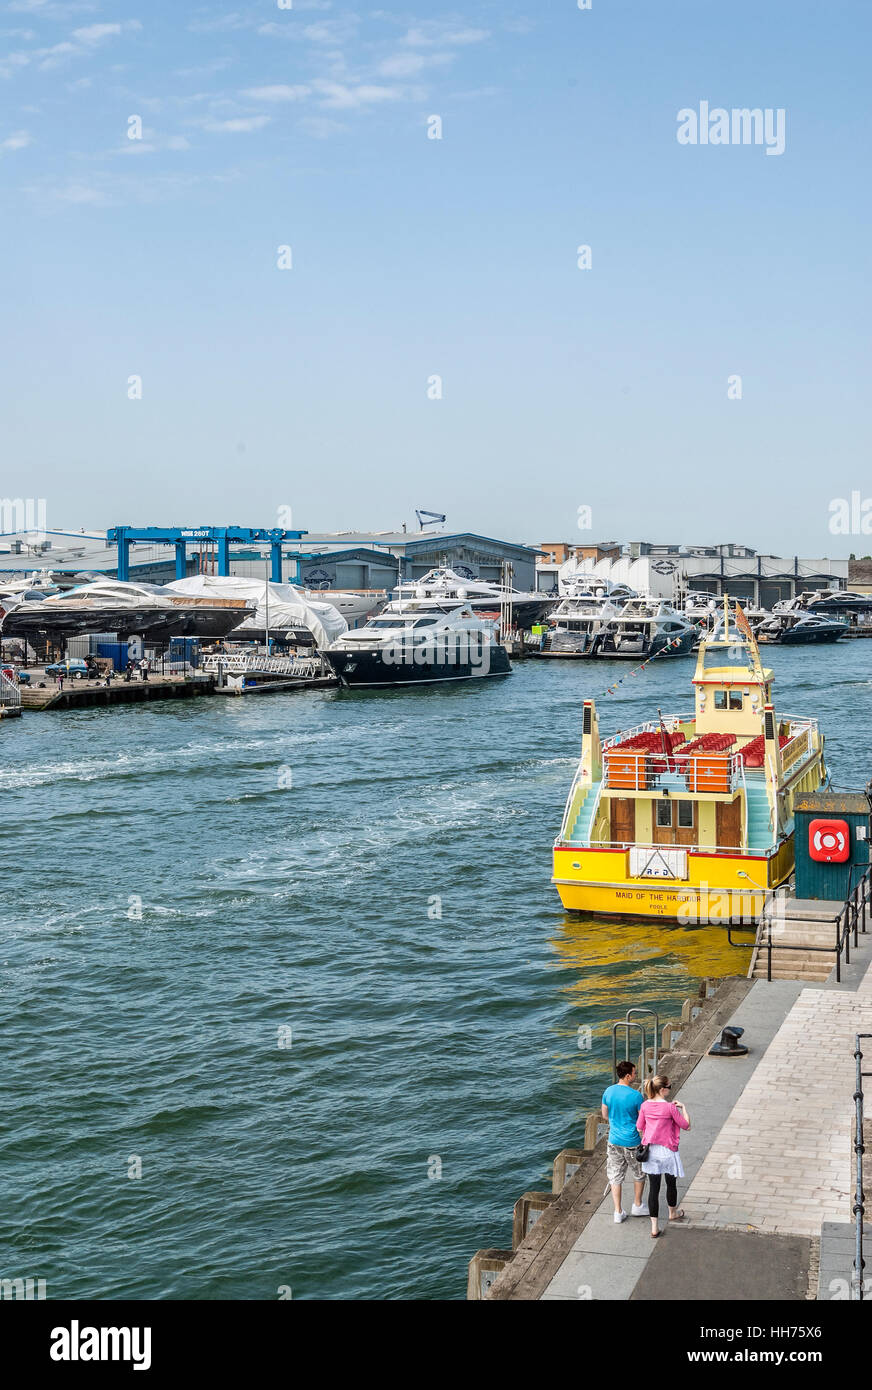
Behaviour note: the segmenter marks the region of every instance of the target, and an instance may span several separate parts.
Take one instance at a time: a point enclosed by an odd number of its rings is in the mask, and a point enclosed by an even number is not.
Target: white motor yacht
[[[614,659],[644,659],[655,655],[672,656],[684,655],[692,650],[700,637],[700,629],[681,614],[665,599],[649,595],[643,595],[627,600],[617,615],[609,619],[598,638],[594,655]]]
[[[514,627],[529,628],[553,603],[553,597],[542,593],[523,592],[471,577],[466,577],[447,567],[440,567],[430,571],[419,579],[401,582],[393,592],[396,602],[428,598],[444,602],[467,604],[476,615],[499,616],[502,607],[507,604],[510,609],[510,622]]]
[[[469,605],[457,602],[442,604],[432,598],[395,601],[361,628],[350,631],[323,649],[322,654],[345,687],[403,686],[465,680],[512,673],[506,650],[496,639],[493,622],[478,617]]]

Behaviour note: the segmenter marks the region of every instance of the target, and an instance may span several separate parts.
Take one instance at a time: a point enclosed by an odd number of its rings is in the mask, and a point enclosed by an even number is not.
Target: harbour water
[[[582,1123],[608,1079],[609,1024],[632,1004],[649,1003],[671,1018],[702,976],[744,971],[749,955],[730,948],[720,928],[574,920],[565,914],[550,883],[550,849],[577,758],[582,697],[597,696],[603,732],[688,705],[693,658],[655,661],[637,677],[623,664],[520,663],[511,679],[405,691],[323,691],[247,700],[208,699],[25,716],[2,727],[5,890],[0,945],[5,1063],[0,1132],[2,1276],[46,1278],[48,1297],[221,1299],[328,1298],[463,1298],[467,1261],[478,1245],[508,1246],[512,1202],[528,1187],[549,1188],[552,1155],[582,1138]],[[767,648],[779,711],[821,718],[834,784],[864,785],[872,751],[872,642],[813,649]],[[579,1029],[592,1029],[592,1048],[579,1047]],[[621,675],[618,695],[599,697]]]

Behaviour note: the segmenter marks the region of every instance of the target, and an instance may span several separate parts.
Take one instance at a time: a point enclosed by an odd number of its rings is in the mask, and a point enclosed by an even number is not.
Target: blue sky
[[[872,552],[872,538],[829,534],[829,500],[871,491],[869,440],[869,61],[872,9],[866,2],[596,0],[583,12],[574,0],[376,7],[315,0],[223,4],[0,0],[0,120],[3,496],[45,497],[49,527],[201,523],[271,525],[288,505],[300,529],[395,528],[419,507],[446,512],[449,526],[530,541],[627,537],[696,542],[735,539],[774,552],[841,555]],[[773,158],[760,146],[681,146],[676,139],[678,110],[710,106],[785,108],[786,150]],[[742,375],[742,400],[727,399],[730,375]],[[576,267],[578,245],[591,245],[591,270]],[[292,247],[293,269],[277,269],[279,246]],[[592,530],[578,531],[578,507],[592,508]],[[129,377],[142,377],[142,400],[127,399]],[[430,116],[442,118],[442,140],[426,138]],[[442,377],[442,399],[427,398],[431,376]],[[143,139],[128,139],[129,118],[140,116]]]

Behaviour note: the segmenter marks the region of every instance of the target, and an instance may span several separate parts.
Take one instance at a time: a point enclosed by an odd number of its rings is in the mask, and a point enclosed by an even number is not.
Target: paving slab
[[[686,1104],[691,1117],[692,1130],[682,1134],[680,1150],[686,1177],[679,1181],[679,1201],[703,1163],[717,1137],[787,1015],[805,987],[798,981],[757,981],[733,1011],[730,1021],[746,1029],[742,1041],[750,1047],[747,1056],[724,1058],[704,1056],[680,1088],[678,1098]],[[627,1283],[635,1267],[638,1278],[651,1256],[680,1225],[676,1222],[659,1241],[651,1241],[649,1219],[629,1217],[623,1224],[614,1224],[612,1198],[606,1195],[542,1295],[558,1294],[575,1296],[578,1285],[611,1292],[593,1292],[593,1298],[629,1299],[634,1285]],[[603,1260],[618,1260],[620,1268],[610,1280],[603,1280]],[[716,1224],[745,1224],[745,1213],[737,1210],[727,1221],[717,1220]],[[632,1199],[632,1183],[625,1183],[625,1211]],[[735,1195],[725,1187],[719,1205],[726,1205]],[[661,1220],[665,1229],[667,1213],[664,1192],[661,1197]]]
[[[630,1297],[632,1301],[804,1301],[807,1295],[811,1240],[801,1237],[684,1227],[671,1229],[655,1244],[655,1249]]]
[[[607,1255],[573,1251],[564,1262],[558,1274],[549,1286],[546,1294],[595,1301],[627,1301],[644,1270],[646,1261],[640,1257],[615,1254]],[[650,1245],[658,1243],[649,1240]]]

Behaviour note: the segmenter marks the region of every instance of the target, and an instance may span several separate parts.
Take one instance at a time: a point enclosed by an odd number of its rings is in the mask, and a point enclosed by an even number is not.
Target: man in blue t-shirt
[[[604,1119],[610,1121],[607,1148],[607,1175],[614,1202],[614,1221],[619,1224],[627,1219],[627,1213],[622,1210],[622,1184],[628,1168],[634,1180],[634,1201],[631,1212],[635,1216],[648,1215],[648,1207],[642,1205],[644,1174],[636,1153],[641,1138],[635,1124],[644,1098],[635,1087],[636,1069],[633,1063],[625,1060],[617,1064],[618,1083],[608,1087],[602,1097],[601,1113]]]

